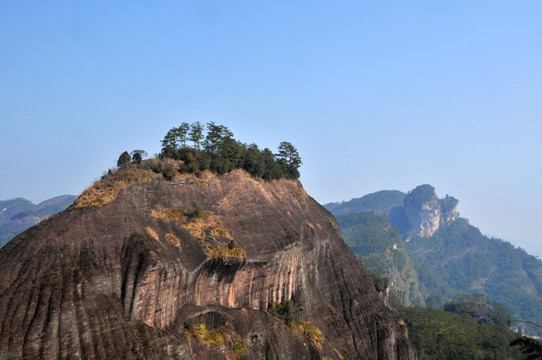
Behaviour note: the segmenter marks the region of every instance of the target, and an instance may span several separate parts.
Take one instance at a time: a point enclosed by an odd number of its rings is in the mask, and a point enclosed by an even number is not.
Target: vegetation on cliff
[[[297,305],[293,299],[291,299],[283,303],[274,302],[269,308],[268,311],[271,315],[285,323],[296,334],[303,337],[314,344],[324,341],[324,337],[320,329],[313,324],[312,322],[304,320],[298,304]]]
[[[374,272],[383,274],[390,278],[390,291],[397,294],[405,304],[424,304],[439,308],[459,294],[483,293],[492,301],[500,303],[508,308],[516,320],[528,320],[542,324],[542,261],[515,247],[510,243],[483,235],[479,229],[469,224],[468,220],[457,217],[456,207],[458,200],[450,196],[437,200],[433,187],[429,185],[422,185],[407,194],[403,201],[411,206],[410,211],[416,210],[421,203],[429,201],[436,207],[440,207],[442,214],[451,216],[441,220],[439,228],[431,237],[409,236],[413,224],[401,222],[407,220],[402,206],[390,210],[387,218],[379,218],[363,213],[344,215],[336,214],[347,243],[362,260],[365,267]],[[524,331],[532,335],[542,335],[540,329],[521,321],[514,323],[514,328]],[[380,192],[349,201],[368,202],[363,198],[370,198],[373,204],[386,203],[389,193],[384,193],[380,201]],[[418,289],[422,301],[415,301],[411,296]],[[394,224],[399,228],[400,235],[385,229],[392,229]],[[400,277],[394,277],[393,272],[401,268]],[[401,283],[396,279],[404,279],[410,286]],[[404,239],[408,237],[409,241],[398,241],[399,236]],[[342,209],[331,207],[334,212]],[[381,209],[380,205],[375,211]],[[410,265],[403,267],[405,263]]]
[[[371,212],[362,212],[352,214],[337,216],[337,220],[342,230],[345,241],[362,262],[365,269],[369,272],[375,283],[375,287],[380,293],[391,284],[391,290],[407,305],[413,304],[424,305],[424,299],[419,287],[419,282],[413,265],[409,258],[400,234],[398,228],[388,222],[385,216],[378,216]]]
[[[178,170],[182,172],[194,172],[208,170],[220,175],[236,169],[243,169],[253,176],[268,180],[284,178],[296,179],[300,177],[299,168],[302,162],[297,150],[291,143],[284,141],[280,143],[277,154],[273,154],[268,148],[262,150],[255,144],[245,144],[234,139],[233,134],[228,128],[222,125],[218,125],[213,122],[203,125],[198,122],[190,124],[183,122],[180,126],[170,129],[162,141],[162,148],[159,158],[170,158],[183,161],[183,165]]]

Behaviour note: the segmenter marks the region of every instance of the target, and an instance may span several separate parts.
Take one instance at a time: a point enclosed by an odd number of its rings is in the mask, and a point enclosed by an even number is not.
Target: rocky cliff
[[[447,196],[442,199],[438,199],[433,186],[425,184],[417,187],[406,195],[403,202],[403,206],[399,206],[391,210],[389,215],[389,219],[391,223],[398,226],[402,234],[407,238],[414,236],[428,237],[432,236],[438,231],[440,227],[448,225],[458,218],[457,205],[458,201],[455,198]]]
[[[96,358],[161,359],[170,358],[193,359],[241,358],[294,359],[416,359],[414,350],[407,338],[404,323],[380,301],[371,281],[342,239],[338,226],[332,215],[306,194],[299,182],[291,180],[266,182],[252,178],[240,170],[221,177],[206,173],[201,176],[177,175],[171,182],[152,172],[145,161],[142,165],[131,165],[105,178],[84,192],[71,207],[21,234],[0,250],[0,359],[59,359]],[[304,321],[298,326],[289,326],[266,311],[272,303],[284,303],[291,299],[298,305]]]

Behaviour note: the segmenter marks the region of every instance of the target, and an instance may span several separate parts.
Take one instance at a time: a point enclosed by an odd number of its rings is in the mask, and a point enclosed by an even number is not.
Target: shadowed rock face
[[[209,359],[225,358],[318,359],[324,357],[352,359],[415,359],[414,350],[407,338],[405,327],[396,314],[384,305],[359,263],[343,241],[337,224],[332,216],[304,192],[299,182],[288,180],[265,182],[252,179],[245,172],[238,171],[222,177],[206,174],[199,179],[191,175],[179,175],[170,183],[151,173],[145,182],[137,185],[123,185],[112,202],[99,207],[76,205],[28,230],[7,244],[0,252],[0,359],[154,358]],[[296,334],[287,326],[266,312],[271,303],[292,299],[302,308],[304,318],[322,330],[325,340],[312,342]],[[192,337],[185,331],[194,324],[204,324],[209,331],[215,329],[227,334],[226,342],[216,345]],[[160,214],[163,209],[176,209],[205,215],[190,221]],[[226,249],[228,244],[240,252],[212,253],[213,248]],[[244,344],[246,350],[232,353],[235,342]]]

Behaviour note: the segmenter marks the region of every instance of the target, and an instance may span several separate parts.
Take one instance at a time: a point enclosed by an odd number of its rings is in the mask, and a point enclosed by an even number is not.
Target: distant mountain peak
[[[458,200],[448,195],[443,199],[439,199],[433,186],[428,184],[423,184],[410,191],[406,194],[396,190],[383,190],[344,202],[337,202],[324,205],[334,216],[344,215],[370,211],[378,215],[387,216],[390,223],[397,226],[404,238],[408,239],[413,236],[430,237],[441,227],[449,225],[459,217],[457,209]]]
[[[59,212],[71,205],[77,196],[69,195],[61,195],[41,202],[37,205],[26,199],[22,198],[18,198],[0,201],[0,247],[4,245],[14,237],[30,227],[38,223],[46,217]]]
[[[458,199],[448,196],[443,199],[439,199],[436,194],[433,186],[426,184],[417,187],[407,194],[403,202],[403,206],[393,210],[393,216],[390,212],[390,221],[399,227],[404,237],[408,238],[412,236],[429,237],[435,234],[441,226],[445,226],[456,220],[459,215],[457,208]]]

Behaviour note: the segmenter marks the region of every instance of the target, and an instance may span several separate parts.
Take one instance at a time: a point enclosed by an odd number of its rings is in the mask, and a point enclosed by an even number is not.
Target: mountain
[[[389,284],[395,295],[399,296],[404,305],[425,305],[425,298],[420,289],[420,284],[417,273],[406,249],[400,233],[397,227],[390,224],[385,216],[378,216],[371,212],[365,212],[342,215],[336,217],[344,236],[345,241],[356,255],[360,257],[365,269],[377,274],[385,274],[389,279]]]
[[[87,190],[66,210],[43,221],[15,238],[0,250],[0,358],[26,358],[229,359],[417,359],[414,350],[407,338],[406,327],[397,314],[381,301],[372,281],[342,239],[338,224],[330,213],[308,196],[298,181],[285,179],[269,181],[253,178],[241,169],[218,176],[207,171],[196,174],[168,173],[169,181],[153,169],[166,165],[177,169],[182,162],[153,159],[136,164],[129,164],[103,178]]]
[[[388,214],[392,208],[402,205],[406,194],[396,190],[385,190],[366,195],[360,198],[352,199],[350,201],[331,203],[325,205],[326,208],[336,216],[358,213],[368,211],[374,212],[377,215]]]
[[[46,217],[62,211],[72,204],[76,197],[72,195],[63,195],[43,201],[37,205],[23,198],[18,198],[10,200],[0,201],[0,247],[25,230],[41,221]]]
[[[516,319],[542,324],[542,262],[524,251],[502,240],[488,237],[484,235],[466,219],[460,218],[457,209],[458,200],[449,196],[439,200],[432,185],[421,185],[406,195],[402,205],[394,207],[380,219],[382,227],[395,226],[400,233],[408,258],[390,262],[390,249],[394,246],[400,250],[396,235],[392,241],[384,236],[379,235],[380,248],[372,246],[378,251],[367,251],[367,245],[352,247],[355,253],[363,259],[372,258],[384,269],[384,273],[391,278],[390,287],[405,303],[421,304],[405,294],[404,286],[397,287],[398,280],[394,282],[394,268],[400,268],[399,264],[412,263],[413,269],[409,268],[395,276],[404,282],[410,282],[412,289],[420,291],[426,304],[439,307],[458,294],[464,293],[468,294],[479,293],[486,295],[490,301],[500,303],[507,307]],[[353,242],[365,244],[378,242],[363,235],[359,230],[355,231],[362,223],[348,222],[342,214],[336,218],[343,229],[345,240],[351,247]],[[540,330],[525,323],[520,322],[515,326],[532,334],[540,334]]]

